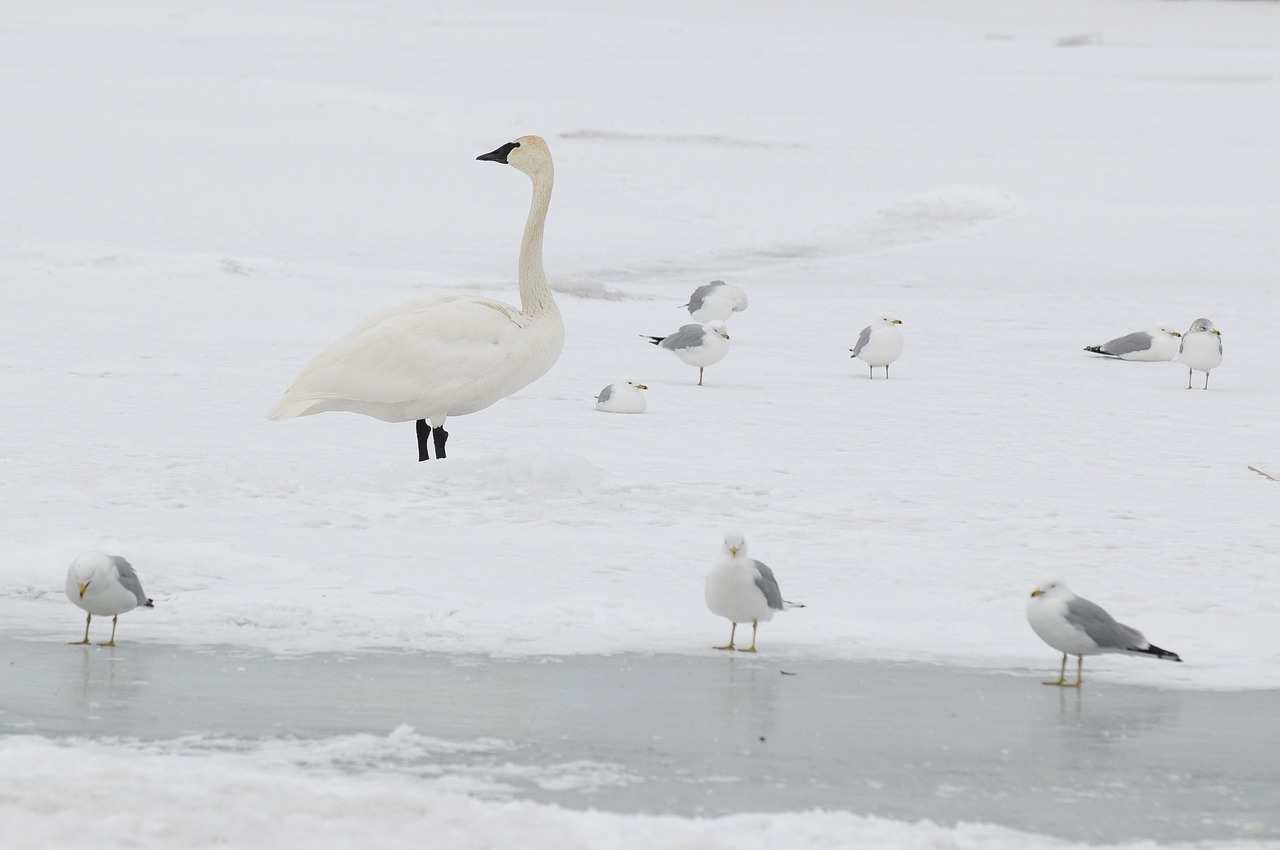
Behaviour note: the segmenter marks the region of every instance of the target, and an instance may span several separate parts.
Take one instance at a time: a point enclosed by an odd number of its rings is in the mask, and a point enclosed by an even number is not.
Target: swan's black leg
[[[438,427],[434,429],[434,440],[437,460],[446,458],[445,448],[445,444],[448,438],[448,432],[442,427]]]
[[[421,419],[416,422],[417,437],[419,456],[419,462],[425,461],[431,459],[428,450],[432,428],[426,421]]]

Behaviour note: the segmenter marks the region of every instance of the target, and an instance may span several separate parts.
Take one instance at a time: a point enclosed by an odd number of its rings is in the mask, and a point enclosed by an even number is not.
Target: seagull
[[[137,575],[130,563],[122,557],[109,555],[98,551],[87,551],[78,556],[69,567],[66,582],[66,592],[69,599],[87,612],[85,635],[76,645],[88,644],[89,626],[93,615],[112,615],[112,630],[110,640],[99,645],[115,646],[114,637],[118,615],[130,611],[139,606],[153,608],[153,601],[145,595]]]
[[[543,376],[556,362],[564,345],[564,326],[546,277],[543,262],[543,237],[554,179],[552,158],[544,138],[529,135],[507,143],[476,159],[510,165],[531,178],[532,198],[519,254],[518,273],[521,308],[475,295],[443,294],[416,299],[374,314],[305,365],[292,385],[266,416],[273,421],[333,411],[350,411],[390,422],[416,421],[419,461],[428,460],[432,443],[438,460],[445,458],[445,418],[477,412],[516,392]]]
[[[750,621],[753,629],[753,638],[750,648],[738,651],[756,653],[756,632],[759,621],[769,621],[775,612],[805,606],[783,600],[773,571],[763,563],[748,557],[745,540],[741,533],[733,532],[726,535],[720,559],[707,575],[705,589],[706,604],[712,613],[729,619],[732,624],[730,640],[727,645],[712,647],[719,650],[735,650],[734,637],[738,623]]]
[[[1150,644],[1141,632],[1118,622],[1101,607],[1075,595],[1061,580],[1048,580],[1033,591],[1027,607],[1027,618],[1035,633],[1049,645],[1063,654],[1059,679],[1042,684],[1077,688],[1081,686],[1083,656],[1114,652],[1146,655],[1159,659],[1182,662],[1178,655]],[[1064,680],[1068,654],[1078,656],[1077,681],[1069,684]]]
[[[1178,354],[1180,333],[1164,324],[1147,331],[1134,332],[1099,345],[1084,347],[1085,351],[1105,355],[1124,360],[1153,362],[1174,360]]]
[[[883,314],[870,325],[862,330],[854,348],[850,349],[853,357],[863,360],[869,367],[870,377],[874,379],[874,367],[884,366],[886,380],[888,376],[888,366],[901,355],[903,348],[903,337],[900,328],[901,320],[889,314]]]
[[[604,387],[597,397],[596,409],[604,412],[632,414],[645,412],[646,401],[642,391],[649,388],[645,385],[624,377]]]
[[[717,319],[706,324],[686,324],[674,333],[665,337],[661,336],[640,335],[655,345],[673,352],[685,363],[699,368],[699,386],[703,385],[703,368],[717,363],[725,357],[729,349],[729,335],[723,322]]]
[[[1203,389],[1207,390],[1210,371],[1221,364],[1223,357],[1223,347],[1220,333],[1214,326],[1213,322],[1206,318],[1198,318],[1192,324],[1187,332],[1183,335],[1179,353],[1179,358],[1183,364],[1189,366],[1188,383],[1187,389],[1192,389],[1192,375],[1195,370],[1205,372],[1205,383]]]
[[[739,289],[720,280],[714,280],[708,284],[700,286],[694,290],[688,303],[682,306],[686,307],[694,321],[705,323],[715,320],[727,321],[734,313],[744,311],[748,305],[747,296]]]

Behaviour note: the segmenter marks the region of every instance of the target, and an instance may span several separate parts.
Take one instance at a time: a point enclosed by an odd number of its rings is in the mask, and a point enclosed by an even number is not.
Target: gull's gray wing
[[[1219,334],[1217,338],[1218,344],[1218,352],[1221,356],[1223,352],[1223,344],[1222,339]]]
[[[759,574],[755,581],[756,586],[761,590],[765,597],[769,608],[777,610],[783,610],[784,606],[779,587],[773,572],[768,566],[757,560],[751,561]]]
[[[686,305],[690,313],[696,312],[702,308],[706,299],[716,286],[724,285],[722,281],[713,281],[711,283],[697,287],[692,294],[689,301]]]
[[[1069,623],[1082,631],[1103,650],[1139,650],[1148,645],[1144,636],[1137,630],[1119,623],[1101,607],[1094,603],[1081,598],[1076,598],[1067,603],[1066,618]]]
[[[1118,356],[1128,353],[1148,350],[1152,347],[1153,339],[1152,334],[1145,332],[1134,332],[1119,338],[1111,340],[1097,347],[1102,353],[1114,356]]]
[[[1179,348],[1179,354],[1182,354],[1185,350],[1185,345],[1188,338],[1190,332],[1183,334],[1180,341]]]
[[[607,401],[611,396],[612,392],[612,384],[604,386],[597,397],[597,401],[602,403]]]
[[[120,583],[136,597],[139,605],[146,605],[148,600],[141,586],[140,581],[131,564],[123,558],[118,556],[109,556],[118,570]]]
[[[872,328],[868,326],[862,330],[854,348],[852,350],[852,354],[855,358],[869,341]]]
[[[706,330],[702,324],[686,324],[677,331],[663,339],[659,344],[660,347],[673,351],[682,349],[697,348],[704,344]]]

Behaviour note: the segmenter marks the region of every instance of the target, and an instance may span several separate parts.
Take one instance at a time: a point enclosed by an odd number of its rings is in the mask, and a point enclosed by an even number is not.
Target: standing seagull
[[[1192,375],[1194,371],[1203,371],[1205,375],[1205,383],[1203,389],[1207,390],[1209,379],[1209,372],[1221,364],[1223,357],[1223,347],[1220,333],[1214,326],[1213,322],[1206,318],[1198,318],[1192,324],[1189,329],[1182,337],[1179,355],[1181,362],[1189,367],[1188,389],[1192,389]]]
[[[89,626],[93,615],[112,615],[112,630],[110,640],[99,645],[115,646],[114,637],[118,615],[130,611],[139,606],[154,608],[152,600],[145,595],[137,575],[130,563],[121,557],[108,555],[99,551],[87,551],[76,558],[69,568],[66,581],[66,592],[69,599],[87,612],[84,638],[74,644],[88,644]]]
[[[643,413],[646,407],[646,402],[643,391],[648,389],[647,385],[638,383],[631,379],[624,377],[604,387],[597,397],[596,409],[605,412],[631,414]]]
[[[725,357],[729,349],[729,335],[723,321],[716,320],[705,325],[699,324],[687,324],[668,337],[641,335],[655,345],[673,352],[685,363],[699,368],[699,386],[703,385],[703,368],[717,363]]]
[[[1064,687],[1081,687],[1083,656],[1112,652],[1138,654],[1180,662],[1178,655],[1150,644],[1139,631],[1116,621],[1101,607],[1076,595],[1060,580],[1048,580],[1033,591],[1027,607],[1028,621],[1038,636],[1053,648],[1064,654],[1058,680],[1042,683]],[[1064,680],[1068,653],[1078,657],[1077,681],[1069,684]]]
[[[737,623],[751,621],[753,630],[753,640],[750,648],[738,651],[756,653],[756,633],[758,622],[771,620],[774,612],[806,606],[783,600],[774,574],[770,568],[761,562],[748,557],[744,536],[735,532],[725,536],[721,557],[706,577],[705,597],[708,608],[715,614],[730,619],[732,624],[730,640],[727,645],[712,647],[721,650],[735,650],[734,639]]]
[[[331,411],[356,412],[390,422],[416,420],[419,460],[429,460],[428,445],[433,441],[437,458],[445,458],[445,418],[479,411],[521,389],[546,373],[560,356],[564,341],[564,327],[543,268],[543,233],[553,185],[553,163],[547,144],[540,136],[523,136],[476,159],[511,165],[531,177],[534,190],[519,254],[518,274],[521,308],[473,295],[443,294],[417,299],[373,315],[308,363],[290,388],[268,414],[268,419],[277,420]]]
[[[1085,351],[1105,355],[1124,360],[1156,362],[1174,360],[1178,355],[1180,333],[1170,327],[1162,325],[1147,331],[1130,333],[1097,346],[1084,347]]]
[[[715,280],[708,284],[697,287],[692,294],[688,303],[684,305],[694,320],[701,323],[706,323],[714,320],[727,321],[734,313],[744,311],[748,305],[747,297],[743,291],[720,280]]]
[[[870,378],[874,379],[874,367],[884,366],[886,381],[888,377],[888,366],[901,355],[903,348],[903,336],[900,328],[901,320],[889,314],[884,314],[877,318],[873,323],[862,330],[854,348],[850,349],[853,357],[863,360],[869,367]]]

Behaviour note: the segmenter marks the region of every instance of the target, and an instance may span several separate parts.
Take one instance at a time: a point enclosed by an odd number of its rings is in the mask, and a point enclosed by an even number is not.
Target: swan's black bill
[[[486,161],[492,161],[504,164],[508,164],[508,156],[512,150],[520,146],[519,142],[509,142],[490,152],[477,157],[477,160]]]

